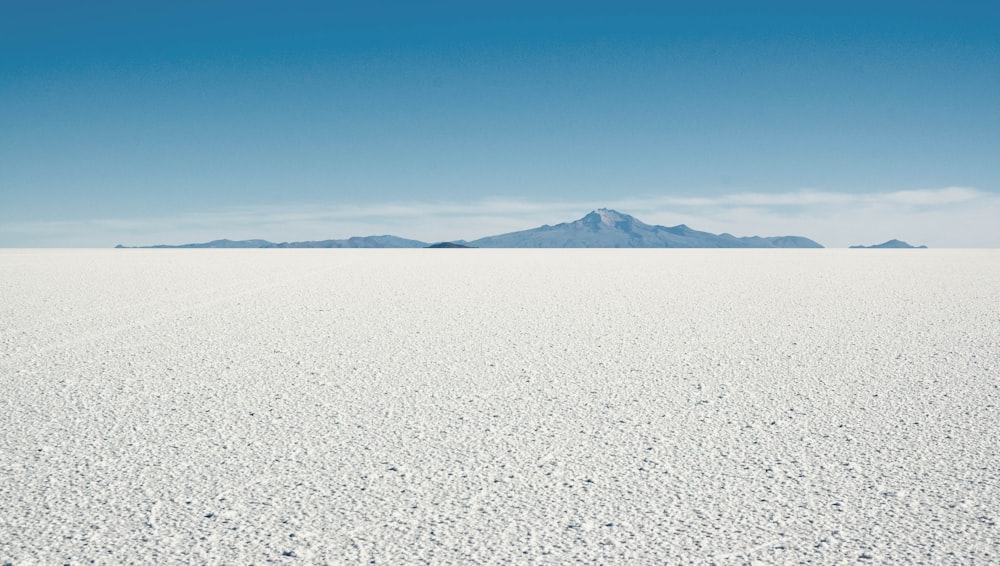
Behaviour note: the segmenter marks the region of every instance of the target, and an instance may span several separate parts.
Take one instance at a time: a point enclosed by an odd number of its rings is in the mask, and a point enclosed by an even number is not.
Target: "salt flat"
[[[0,250],[0,563],[602,563],[987,563],[1000,561],[1000,307],[1000,251],[975,250]]]

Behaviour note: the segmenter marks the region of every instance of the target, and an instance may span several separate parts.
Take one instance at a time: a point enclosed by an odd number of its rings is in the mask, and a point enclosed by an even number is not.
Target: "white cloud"
[[[985,197],[985,193],[974,189],[961,187],[950,187],[936,190],[905,190],[893,192],[882,195],[874,195],[874,202],[923,206],[946,205],[967,202]]]
[[[658,195],[594,201],[549,201],[494,198],[462,203],[426,201],[342,205],[288,204],[264,207],[245,207],[150,218],[115,218],[52,222],[19,222],[0,225],[0,245],[109,246],[118,243],[137,245],[196,242],[222,238],[238,239],[261,238],[273,241],[317,240],[361,235],[390,234],[430,241],[467,239],[573,220],[595,208],[606,207],[635,215],[646,223],[669,225],[684,223],[696,229],[740,235],[803,235],[831,247],[877,243],[894,237],[934,247],[1000,247],[1000,195],[970,188],[952,187],[937,189],[905,190],[877,193],[854,193],[808,190],[779,193],[735,193],[704,197]]]
[[[806,189],[798,191],[777,193],[734,193],[711,197],[688,198],[684,197],[668,197],[649,199],[650,204],[691,207],[734,206],[804,206],[827,205],[845,205],[867,203],[883,203],[922,206],[951,204],[965,202],[985,197],[990,194],[971,188],[955,187],[939,189],[908,190],[880,193],[853,193],[822,191]]]

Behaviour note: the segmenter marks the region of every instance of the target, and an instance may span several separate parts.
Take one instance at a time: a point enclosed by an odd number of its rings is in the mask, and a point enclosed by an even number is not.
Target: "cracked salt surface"
[[[1000,561],[1000,463],[997,452],[1000,369],[1000,253],[995,251],[695,250],[158,250],[0,250],[0,564],[5,563],[629,563],[986,563]]]

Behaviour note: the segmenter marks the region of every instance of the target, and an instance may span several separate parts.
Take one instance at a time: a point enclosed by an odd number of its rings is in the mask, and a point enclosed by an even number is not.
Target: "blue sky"
[[[419,3],[233,2],[66,2],[4,1],[0,35],[0,246],[103,246],[201,241],[225,237],[288,241],[389,233],[431,241],[475,237],[576,219],[595,207],[614,207],[649,222],[745,235],[802,234],[834,247],[900,238],[937,247],[1000,246],[1000,10],[984,2],[966,3],[704,3]]]

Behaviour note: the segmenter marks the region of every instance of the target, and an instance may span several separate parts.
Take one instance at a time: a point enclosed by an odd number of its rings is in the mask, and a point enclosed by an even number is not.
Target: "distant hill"
[[[456,249],[466,249],[474,247],[454,242],[441,242],[426,246],[426,248],[445,249],[453,248]]]
[[[850,246],[851,249],[882,249],[886,248],[907,249],[926,249],[927,245],[914,246],[904,241],[893,239],[883,243],[869,246],[857,245]]]
[[[419,248],[426,247],[428,243],[389,235],[382,236],[352,237],[348,239],[276,243],[258,239],[234,241],[226,239],[216,240],[210,242],[175,245],[129,246],[119,245],[115,248],[152,248],[156,249],[165,248],[169,249],[192,248]]]
[[[797,236],[759,237],[738,237],[728,234],[717,235],[692,229],[685,225],[670,227],[646,224],[629,215],[608,209],[598,209],[575,221],[552,226],[546,225],[538,228],[482,238],[469,243],[474,246],[488,248],[711,248],[823,248],[820,244],[810,239]]]
[[[277,247],[300,248],[419,248],[427,246],[425,242],[388,235],[380,236],[354,237],[340,240],[332,240],[297,242],[277,245]]]
[[[823,248],[819,243],[801,236],[739,237],[726,233],[719,235],[692,229],[683,224],[671,227],[645,224],[632,216],[604,208],[593,211],[578,220],[553,226],[546,225],[532,229],[481,238],[473,241],[456,240],[434,244],[388,235],[317,241],[274,243],[264,240],[215,240],[210,242],[176,245],[137,246],[145,248],[423,248],[427,247],[442,248],[476,247],[491,248]],[[877,247],[893,247],[888,242]]]

